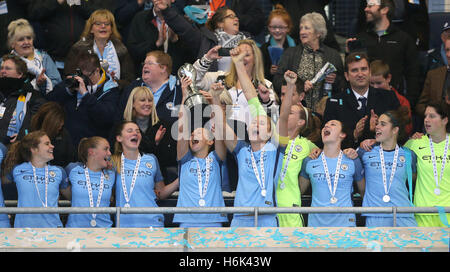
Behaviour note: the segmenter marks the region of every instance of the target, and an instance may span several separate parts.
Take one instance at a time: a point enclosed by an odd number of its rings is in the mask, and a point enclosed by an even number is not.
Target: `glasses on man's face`
[[[98,22],[94,22],[94,25],[99,26],[111,26],[111,23],[109,22],[100,22],[96,21]]]
[[[267,27],[271,30],[285,30],[289,27],[285,26],[269,26]]]

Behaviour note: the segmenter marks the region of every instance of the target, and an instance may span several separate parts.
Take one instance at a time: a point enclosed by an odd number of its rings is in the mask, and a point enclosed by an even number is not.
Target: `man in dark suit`
[[[394,92],[370,87],[370,69],[367,55],[362,53],[351,53],[346,57],[345,64],[345,78],[349,83],[349,87],[343,92],[339,93],[332,97],[328,98],[324,114],[324,123],[334,119],[342,121],[348,129],[353,131],[352,138],[356,148],[363,139],[374,138],[375,126],[378,116],[386,111],[397,109],[400,105],[398,100]]]

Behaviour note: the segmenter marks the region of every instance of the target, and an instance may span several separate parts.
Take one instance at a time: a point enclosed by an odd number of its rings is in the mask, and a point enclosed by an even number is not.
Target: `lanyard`
[[[385,202],[389,202],[390,198],[388,194],[390,190],[394,177],[396,171],[397,163],[397,159],[399,151],[399,149],[398,145],[396,145],[395,150],[391,172],[389,183],[389,187],[387,187],[387,182],[385,165],[384,154],[383,149],[381,143],[380,146],[379,153],[380,157],[382,174],[383,183],[385,194],[383,197],[383,201]]]
[[[198,184],[199,194],[200,198],[199,203],[200,206],[204,206],[205,202],[204,198],[206,194],[209,182],[210,176],[210,168],[212,160],[209,156],[205,158],[206,162],[206,168],[205,181],[203,185],[203,190],[202,187],[202,181],[201,170],[200,165],[198,159],[196,159],[197,167],[197,174]]]
[[[251,149],[251,146],[249,146],[249,151],[251,156],[251,160],[253,171],[257,179],[259,185],[261,189],[261,194],[264,198],[266,196],[265,181],[265,177],[264,164],[263,159],[265,151],[264,150],[261,150],[260,157],[260,163],[261,175],[260,177],[259,172],[257,168],[255,159],[253,153]]]
[[[280,179],[282,182],[280,186],[281,189],[284,189],[284,179],[287,172],[288,165],[290,161],[293,152],[293,148],[295,144],[295,142],[297,138],[294,138],[291,143],[290,146],[287,157],[285,163],[285,164],[281,172]]]
[[[86,167],[85,165],[84,170],[86,181],[88,191],[89,201],[90,207],[94,207],[93,199],[92,188],[89,174],[87,165]],[[102,195],[104,186],[104,175],[102,170],[100,180],[100,184],[99,191],[97,199],[96,207],[99,207],[100,205]],[[96,218],[96,214],[92,214],[93,219],[95,220]],[[94,224],[96,223],[92,222],[90,223],[94,223]]]
[[[128,195],[125,183],[124,166],[124,156],[122,152],[121,157],[121,179],[122,187],[124,195],[126,202],[125,207],[130,207],[130,204],[129,204],[131,196],[132,195],[136,180],[140,164],[141,156],[139,153],[138,156],[134,171],[133,172],[132,181],[130,187],[130,193],[129,197]]]
[[[440,195],[439,183],[439,179],[437,171],[436,159],[434,150],[434,146],[431,137],[429,137],[429,142],[431,153],[432,163],[433,167],[433,171],[436,187],[434,191],[436,195]],[[441,168],[440,176],[440,180],[442,180],[445,166],[447,157],[447,154],[449,142],[449,134],[447,134],[446,137],[446,141],[444,151]]]
[[[337,202],[337,198],[335,196],[338,183],[340,168],[343,154],[342,149],[339,154],[337,163],[335,171],[334,181],[333,184],[334,188],[332,188],[331,181],[331,179],[328,168],[324,153],[322,151],[321,157],[324,168],[328,186],[330,194],[331,194],[330,202],[334,204],[335,203]]]
[[[36,169],[33,165],[32,165],[34,181],[35,187],[38,194],[39,199],[41,202],[43,206],[43,207],[47,207],[48,185],[48,165],[45,166],[45,204],[42,200],[39,190],[37,186]]]

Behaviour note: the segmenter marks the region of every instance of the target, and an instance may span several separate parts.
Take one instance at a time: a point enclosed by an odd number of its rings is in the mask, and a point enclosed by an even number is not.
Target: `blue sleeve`
[[[68,164],[64,169],[65,172],[67,177],[68,182],[70,183],[70,178],[69,180],[70,174],[70,173],[75,167],[83,165],[80,163],[82,162],[72,162]]]
[[[354,181],[361,181],[364,177],[364,169],[361,162],[360,158],[357,158],[353,160],[355,168],[355,172],[353,176],[354,177]]]
[[[191,160],[193,156],[189,148],[188,150],[184,156],[178,161],[180,165],[181,165]]]
[[[300,176],[301,176],[307,179],[311,179],[310,178],[306,170],[306,169],[308,162],[312,160],[310,157],[308,157],[304,159],[302,163],[302,167],[300,172]]]
[[[156,184],[157,182],[164,181],[164,177],[162,175],[159,163],[157,157],[153,154],[148,154],[154,159],[155,163],[156,171],[154,179],[154,183]]]
[[[52,81],[53,86],[54,86],[60,82],[62,81],[60,74],[57,68],[55,63],[47,53],[43,52],[42,51],[43,59],[43,64],[45,69],[45,73],[48,78]]]
[[[417,172],[417,155],[413,152],[411,150],[410,154],[411,152],[411,160],[412,172],[415,173]]]
[[[60,189],[64,189],[68,187],[69,187],[68,175],[67,175],[65,170],[61,167],[59,166],[55,166],[60,170],[62,178],[61,181],[60,185]]]
[[[225,162],[226,161],[222,161],[215,150],[212,152],[212,155],[217,162],[218,162],[220,166],[224,164]]]

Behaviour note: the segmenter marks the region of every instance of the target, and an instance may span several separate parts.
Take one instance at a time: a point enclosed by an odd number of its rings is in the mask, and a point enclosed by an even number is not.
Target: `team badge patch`
[[[342,170],[344,171],[348,170],[348,165],[344,164],[342,164],[341,167]]]
[[[296,153],[297,152],[301,152],[302,150],[302,149],[301,145],[296,145],[295,148]]]
[[[55,176],[56,178],[56,173],[54,171],[50,171],[49,173],[50,177],[54,178]]]
[[[152,164],[149,162],[148,162],[145,164],[147,168],[152,169]]]
[[[406,161],[404,156],[399,156],[399,161],[403,163]]]

